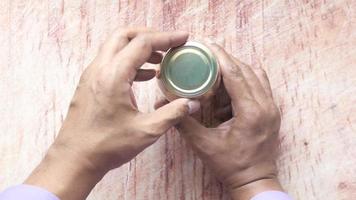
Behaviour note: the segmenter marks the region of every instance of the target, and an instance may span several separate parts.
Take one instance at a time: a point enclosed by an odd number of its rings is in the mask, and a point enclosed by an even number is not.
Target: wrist
[[[72,152],[54,144],[48,151],[45,157],[24,183],[41,187],[53,193],[61,199],[85,199],[97,182],[99,182],[106,172],[97,170],[91,166],[90,162],[86,158],[79,155],[79,153]]]
[[[262,192],[269,191],[283,191],[283,189],[280,184],[277,178],[268,178],[266,179],[262,179],[254,181],[236,188],[231,188],[229,191],[231,196],[233,200],[249,200],[256,195]]]

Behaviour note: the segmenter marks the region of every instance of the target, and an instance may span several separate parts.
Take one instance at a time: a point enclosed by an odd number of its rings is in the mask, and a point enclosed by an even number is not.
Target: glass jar
[[[160,69],[158,76],[158,85],[168,101],[171,101],[178,98],[187,98],[200,100],[203,103],[209,101],[219,87],[221,79],[219,66],[217,60],[209,48],[202,43],[194,42],[188,42],[181,46],[169,49],[161,62]]]

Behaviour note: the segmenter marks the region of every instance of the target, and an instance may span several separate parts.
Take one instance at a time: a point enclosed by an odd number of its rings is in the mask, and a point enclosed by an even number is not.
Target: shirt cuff
[[[19,185],[11,187],[7,189],[0,193],[0,200],[61,200],[53,194],[46,190],[39,187],[30,185],[22,184],[23,185]]]
[[[251,199],[252,200],[292,200],[292,198],[287,194],[283,192],[279,191],[267,191],[258,194]]]

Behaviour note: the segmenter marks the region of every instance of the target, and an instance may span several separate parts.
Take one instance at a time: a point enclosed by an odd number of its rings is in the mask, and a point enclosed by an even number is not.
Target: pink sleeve
[[[23,185],[19,185],[11,187],[7,189],[0,193],[0,200],[50,200],[60,200],[60,199],[50,192],[46,190],[39,187],[30,185],[22,184]]]
[[[266,191],[261,193],[260,193],[253,197],[251,200],[292,200],[292,198],[287,194],[283,192],[279,191]]]

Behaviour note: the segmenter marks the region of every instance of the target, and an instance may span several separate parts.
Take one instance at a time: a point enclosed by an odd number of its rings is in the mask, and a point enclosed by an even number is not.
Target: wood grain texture
[[[356,199],[356,32],[356,0],[238,0],[232,1],[214,0],[116,0],[0,0],[0,7],[0,176],[0,189],[22,182],[41,159],[54,139],[66,114],[67,108],[81,73],[96,54],[100,44],[115,27],[143,25],[154,27],[160,30],[186,30],[191,32],[191,39],[207,38],[223,45],[238,58],[255,66],[262,66],[269,75],[275,98],[283,117],[281,132],[281,154],[278,162],[281,181],[288,192],[297,200],[347,200]],[[168,199],[205,200],[228,199],[228,195],[180,137],[173,129],[129,163],[109,173],[90,194],[88,200],[99,199]],[[140,109],[146,112],[153,110],[153,102],[161,95],[154,80],[134,85]]]

